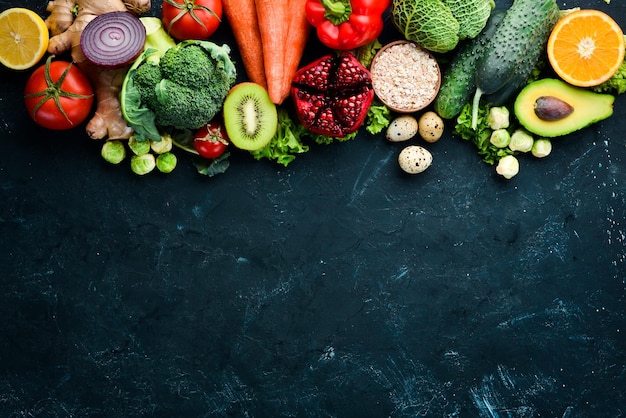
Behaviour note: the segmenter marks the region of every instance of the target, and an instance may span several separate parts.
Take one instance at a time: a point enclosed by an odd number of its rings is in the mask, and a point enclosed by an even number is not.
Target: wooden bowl
[[[388,43],[380,49],[374,57],[370,66],[374,91],[379,100],[392,110],[399,113],[414,113],[427,107],[437,96],[441,83],[441,72],[439,64],[433,54],[411,41],[401,40]]]

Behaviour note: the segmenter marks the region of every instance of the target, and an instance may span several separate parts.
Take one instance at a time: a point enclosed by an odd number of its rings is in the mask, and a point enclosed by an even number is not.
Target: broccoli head
[[[124,89],[125,105],[123,112],[129,124],[139,136],[151,139],[158,134],[158,127],[172,127],[178,129],[197,129],[211,120],[221,109],[226,96],[236,80],[236,69],[230,58],[230,48],[226,45],[219,46],[209,41],[189,40],[175,44],[161,25],[148,32],[145,51],[133,65],[127,76],[132,78],[132,82],[125,85]],[[141,99],[134,101],[135,96]]]
[[[139,67],[134,80],[146,105],[155,113],[157,125],[182,129],[197,129],[211,120],[220,110],[226,96],[236,79],[235,68],[228,55],[229,50],[226,46],[220,47],[208,41],[185,41],[169,49],[163,54],[158,63],[159,71],[148,69],[144,75],[140,70],[144,67],[154,67],[149,63],[145,63]]]

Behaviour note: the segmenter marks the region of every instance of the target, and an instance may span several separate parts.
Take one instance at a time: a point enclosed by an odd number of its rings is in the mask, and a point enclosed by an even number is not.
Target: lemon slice
[[[49,33],[46,25],[43,19],[33,11],[25,8],[10,8],[0,13],[0,63],[11,69],[18,70],[22,70],[30,68],[39,62],[46,52],[49,40]]]

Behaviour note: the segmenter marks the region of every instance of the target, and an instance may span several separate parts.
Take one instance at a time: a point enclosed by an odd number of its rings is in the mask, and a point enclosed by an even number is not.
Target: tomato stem
[[[203,29],[208,32],[207,28],[203,21],[197,16],[196,10],[201,10],[206,12],[210,14],[216,18],[220,22],[222,22],[220,18],[214,11],[207,7],[203,5],[197,5],[195,0],[186,0],[182,3],[178,3],[177,1],[173,0],[163,0],[167,3],[171,5],[180,10],[180,11],[171,21],[168,26],[168,33],[170,32],[171,28],[174,24],[185,16],[188,12],[192,18],[199,24],[200,24]]]
[[[26,98],[41,97],[41,99],[37,102],[32,111],[33,118],[36,119],[36,113],[43,104],[49,100],[52,99],[60,112],[70,124],[73,124],[64,110],[60,102],[60,97],[65,97],[83,99],[88,99],[94,95],[85,95],[69,92],[62,90],[62,85],[73,63],[69,64],[56,82],[53,81],[50,73],[50,66],[54,55],[52,55],[47,58],[45,65],[44,76],[46,82],[47,88],[38,92],[33,93],[23,96]]]

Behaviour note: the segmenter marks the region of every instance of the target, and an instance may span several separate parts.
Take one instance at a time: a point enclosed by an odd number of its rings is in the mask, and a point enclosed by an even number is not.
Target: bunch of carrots
[[[309,36],[310,26],[306,17],[305,0],[283,0],[279,1],[265,0],[223,0],[224,12],[231,27],[243,61],[244,68],[250,80],[266,88],[272,101],[276,104],[280,104],[289,96],[292,79],[297,71]]]

